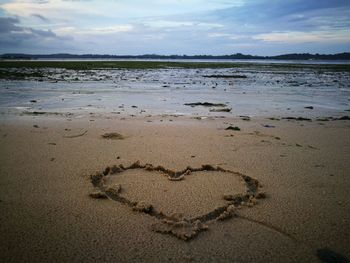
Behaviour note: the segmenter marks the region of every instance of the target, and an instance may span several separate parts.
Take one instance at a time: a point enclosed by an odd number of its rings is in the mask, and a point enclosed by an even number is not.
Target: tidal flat
[[[350,70],[349,65],[319,64],[291,64],[199,62],[124,61],[3,61],[0,64],[1,77],[0,102],[1,112],[15,113],[41,111],[83,114],[87,112],[117,114],[125,116],[136,115],[172,114],[181,115],[215,115],[217,108],[201,107],[200,103],[210,103],[219,104],[229,112],[228,116],[236,115],[271,116],[323,117],[344,115],[349,108],[349,96]]]

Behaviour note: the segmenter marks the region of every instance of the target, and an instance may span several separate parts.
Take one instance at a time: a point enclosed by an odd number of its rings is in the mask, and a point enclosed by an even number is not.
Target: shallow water
[[[44,81],[33,80],[17,81],[0,81],[0,112],[5,114],[20,113],[27,111],[40,111],[87,114],[94,113],[114,113],[122,115],[141,115],[169,114],[215,116],[219,115],[277,116],[302,116],[306,117],[335,116],[345,115],[350,108],[350,72],[319,71],[308,68],[302,69],[285,68],[277,69],[247,67],[237,68],[231,69],[174,69],[120,70],[116,69],[106,70],[82,70],[78,71],[61,69],[44,69],[45,75]],[[194,102],[224,103],[233,110],[229,113],[219,112],[210,112],[211,107],[191,107],[183,104]],[[245,75],[247,78],[207,78],[208,75]],[[303,108],[307,106],[314,106],[312,110]]]

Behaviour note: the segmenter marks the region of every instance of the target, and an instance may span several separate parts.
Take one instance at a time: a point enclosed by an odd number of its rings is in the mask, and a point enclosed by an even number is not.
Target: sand
[[[348,200],[350,183],[350,147],[349,132],[350,124],[348,120],[327,121],[270,120],[265,118],[250,118],[250,122],[237,118],[218,118],[196,119],[188,117],[129,117],[120,119],[116,117],[74,118],[41,115],[2,118],[0,122],[0,253],[2,262],[41,262],[46,261],[69,262],[73,261],[98,262],[317,262],[321,259],[334,258],[345,260],[350,257],[350,204]],[[229,173],[210,169],[188,173],[179,180],[169,180],[169,174],[163,171],[149,171],[138,167],[113,173],[105,168],[116,166],[128,167],[137,161],[142,166],[148,164],[175,172],[185,172],[187,167],[198,168],[208,165],[233,172]],[[101,173],[104,186],[100,199],[88,195],[102,190],[91,183],[91,176]],[[184,232],[198,231],[186,241],[171,233],[175,223]],[[249,192],[252,198],[234,204],[230,196],[243,195]],[[259,185],[255,192],[251,192],[244,178],[251,178]],[[210,218],[193,221],[223,206],[227,207]],[[103,134],[119,134],[118,139],[103,138]],[[119,196],[130,201],[130,206],[112,197]],[[107,187],[116,187],[115,194],[108,195]],[[165,217],[157,217],[152,211],[162,212]],[[230,126],[239,127],[241,130],[225,130]],[[219,215],[228,215],[226,220],[220,220]],[[265,198],[256,199],[259,192]]]

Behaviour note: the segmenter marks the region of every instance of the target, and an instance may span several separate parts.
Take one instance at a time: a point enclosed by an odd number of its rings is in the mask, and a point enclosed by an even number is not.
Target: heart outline
[[[108,198],[118,202],[131,208],[135,211],[144,213],[161,220],[152,225],[151,229],[156,232],[170,234],[178,238],[186,241],[193,238],[203,231],[208,229],[207,223],[209,223],[227,219],[237,215],[237,209],[244,206],[252,206],[256,204],[256,199],[260,199],[265,198],[265,194],[259,191],[261,187],[260,183],[252,177],[217,166],[206,164],[198,168],[194,168],[187,166],[184,170],[178,171],[173,171],[162,166],[154,166],[151,164],[146,164],[142,165],[139,160],[126,167],[122,164],[109,166],[102,172],[98,172],[94,174],[90,175],[91,182],[99,193],[90,196],[100,198]],[[178,181],[182,180],[187,176],[193,173],[201,171],[213,171],[231,174],[242,178],[245,183],[246,189],[245,194],[226,195],[222,197],[227,201],[226,205],[217,208],[205,214],[188,219],[180,216],[173,215],[169,216],[161,211],[157,211],[152,205],[141,202],[136,202],[124,197],[120,194],[121,186],[117,185],[113,187],[109,187],[103,183],[106,176],[111,176],[133,169],[142,169],[149,172],[155,171],[160,172],[167,176],[167,180]]]

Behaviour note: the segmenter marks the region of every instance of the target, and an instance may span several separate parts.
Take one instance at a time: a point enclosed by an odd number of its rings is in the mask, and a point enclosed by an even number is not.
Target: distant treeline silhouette
[[[32,54],[10,53],[0,55],[0,59],[25,59],[29,60],[42,59],[198,59],[196,60],[204,59],[208,60],[213,59],[244,59],[271,60],[350,60],[350,52],[343,52],[345,53],[331,54],[320,54],[300,53],[286,54],[274,56],[263,56],[247,55],[239,53],[228,55],[190,55],[192,56],[184,55],[159,55],[155,54],[135,55],[128,55],[86,54],[68,54],[64,53],[52,54]]]

